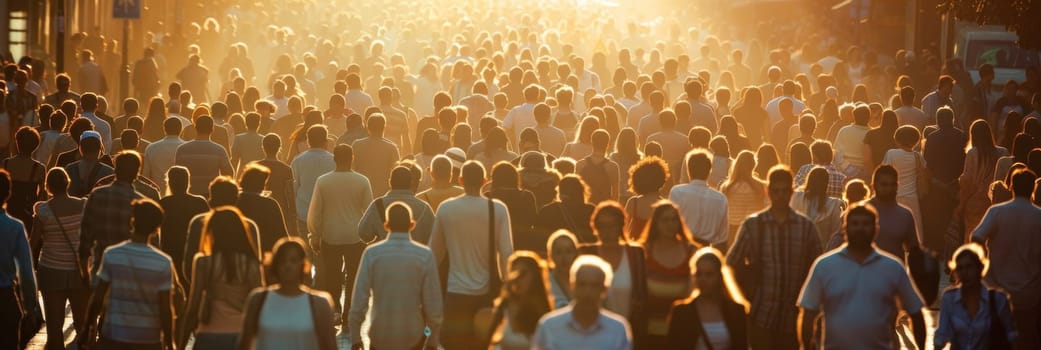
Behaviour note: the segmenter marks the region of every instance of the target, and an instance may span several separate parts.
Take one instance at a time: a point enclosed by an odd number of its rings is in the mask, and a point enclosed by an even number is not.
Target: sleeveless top
[[[41,202],[36,206],[37,218],[42,224],[43,246],[40,253],[40,265],[52,269],[71,271],[76,270],[76,253],[73,249],[79,246],[80,236],[80,225],[82,218],[82,213],[65,216],[57,217],[46,202]]]
[[[319,349],[318,341],[314,328],[314,324],[309,300],[310,294],[305,292],[295,296],[284,296],[274,291],[270,291],[260,310],[255,345],[256,350],[310,349]]]
[[[706,350],[710,349],[705,345],[705,341],[711,344],[711,350],[726,350],[731,348],[729,332],[726,326],[725,322],[720,321],[718,322],[703,322],[702,326],[704,330],[702,341],[698,343],[697,350]]]
[[[646,269],[647,291],[648,295],[646,307],[648,319],[648,330],[650,335],[666,335],[668,330],[667,321],[668,316],[674,302],[689,297],[690,279],[690,268],[687,262],[695,251],[694,247],[688,245],[686,253],[687,258],[681,263],[673,267],[666,267],[657,262],[653,257],[653,245],[647,245]]]

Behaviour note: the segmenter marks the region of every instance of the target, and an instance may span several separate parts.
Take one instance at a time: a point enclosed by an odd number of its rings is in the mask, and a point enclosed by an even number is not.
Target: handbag
[[[915,151],[914,154],[916,165],[916,191],[920,199],[923,198],[929,194],[932,180],[931,172],[921,163],[925,163],[919,154]]]
[[[990,318],[989,341],[990,349],[999,350],[1012,349],[1012,345],[1007,338],[1006,326],[1002,324],[1001,319],[998,315],[998,311],[996,307],[995,300],[996,292],[992,289],[988,290],[989,298],[988,304],[990,311]]]
[[[25,349],[33,338],[43,329],[45,322],[40,306],[38,302],[33,301],[31,304],[31,309],[24,310],[20,326],[19,335],[19,347]],[[13,289],[18,303],[22,304],[22,297],[20,291],[22,291],[19,281],[21,277],[17,277],[14,281]]]

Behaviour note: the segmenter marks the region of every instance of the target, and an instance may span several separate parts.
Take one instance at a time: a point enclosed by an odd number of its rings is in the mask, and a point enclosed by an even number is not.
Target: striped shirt
[[[42,223],[43,246],[40,253],[40,265],[48,268],[62,270],[75,270],[77,265],[76,260],[76,253],[72,247],[78,247],[80,239],[80,224],[82,217],[82,213],[59,217],[52,211],[47,202],[38,202],[35,211],[37,220]]]
[[[784,224],[778,224],[771,211],[766,210],[747,218],[741,227],[733,245],[726,257],[727,264],[739,270],[747,270],[746,265],[755,270],[750,277],[756,279],[753,283],[758,286],[757,291],[751,298],[751,320],[755,325],[766,329],[795,331],[798,312],[796,304],[801,288],[815,260],[822,252],[821,243],[812,221],[790,209]]]
[[[173,284],[173,266],[171,258],[159,250],[147,244],[124,241],[105,250],[97,277],[102,281],[109,282],[111,286],[104,324],[101,329],[102,335],[113,340],[129,343],[157,343],[161,341],[160,307],[157,292],[170,291]]]

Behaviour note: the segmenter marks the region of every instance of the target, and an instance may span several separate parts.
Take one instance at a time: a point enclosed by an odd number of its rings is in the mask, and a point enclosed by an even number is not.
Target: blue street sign
[[[141,9],[141,0],[113,0],[113,18],[118,19],[140,19]]]

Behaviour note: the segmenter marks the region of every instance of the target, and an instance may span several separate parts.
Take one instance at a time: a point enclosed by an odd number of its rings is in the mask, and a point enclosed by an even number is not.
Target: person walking
[[[501,276],[506,276],[507,259],[514,250],[510,228],[510,220],[506,206],[500,201],[480,196],[480,190],[485,181],[485,168],[475,161],[467,161],[462,168],[462,182],[465,192],[463,196],[450,199],[442,203],[435,215],[435,221],[429,244],[439,267],[446,263],[447,280],[444,285],[447,292],[443,299],[446,312],[441,337],[444,347],[450,350],[461,349],[482,348],[475,326],[474,317],[480,310],[492,306],[492,296],[497,295]]]
[[[540,319],[530,349],[541,350],[593,349],[612,350],[629,350],[633,349],[632,332],[625,318],[602,307],[607,290],[611,286],[614,275],[610,263],[594,255],[581,255],[575,261],[570,270],[570,283],[574,298],[572,304],[547,314]]]
[[[347,327],[351,338],[352,350],[364,349],[361,327],[369,311],[370,299],[372,299],[372,317],[369,331],[370,347],[382,349],[436,349],[439,343],[440,327],[444,317],[440,282],[434,256],[428,247],[412,240],[410,233],[416,226],[410,205],[400,201],[389,203],[384,214],[386,230],[390,231],[387,239],[367,247],[362,255],[351,298]],[[430,337],[424,336],[424,329],[430,329]],[[405,285],[414,286],[410,288],[401,288]]]
[[[878,230],[879,216],[871,204],[856,204],[847,211],[843,226],[847,243],[842,247],[817,258],[799,296],[800,319],[798,324],[800,345],[804,348],[817,348],[813,335],[818,316],[824,316],[824,347],[842,349],[867,347],[878,348],[893,348],[898,342],[893,336],[893,329],[899,310],[910,314],[915,344],[925,346],[926,328],[923,313],[924,302],[902,262],[874,246],[875,234]]]
[[[767,186],[770,205],[768,209],[748,217],[743,223],[726,259],[726,263],[733,268],[742,290],[749,294],[751,299],[749,337],[751,349],[795,349],[799,346],[796,331],[798,310],[795,306],[799,292],[798,288],[805,280],[814,260],[822,251],[820,239],[812,221],[792,210],[789,203],[793,193],[793,179],[790,170],[783,166],[775,166],[769,173]]]
[[[352,170],[354,158],[353,148],[347,145],[338,145],[334,150],[335,170],[320,176],[316,180],[307,218],[310,248],[316,253],[319,262],[316,277],[318,288],[333,295],[333,300],[342,325],[346,322],[346,310],[350,309],[350,299],[341,307],[340,302],[341,288],[346,284],[346,295],[351,296],[358,265],[366,245],[358,234],[359,223],[373,197],[368,179]]]

